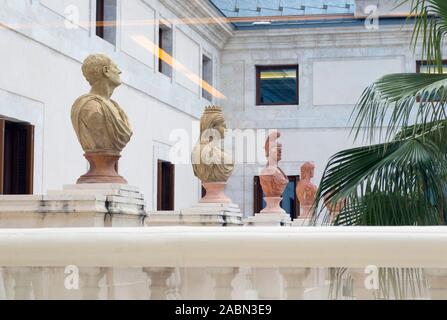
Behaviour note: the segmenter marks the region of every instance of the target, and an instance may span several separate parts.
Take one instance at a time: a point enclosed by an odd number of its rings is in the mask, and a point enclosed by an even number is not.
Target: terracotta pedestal
[[[84,154],[85,158],[89,161],[90,167],[89,171],[84,175],[77,180],[77,184],[100,183],[112,183],[127,184],[127,181],[117,173],[116,169],[116,165],[120,157],[120,154],[108,153],[104,153],[88,152]]]
[[[282,199],[282,197],[264,197],[265,203],[266,201],[266,207],[259,213],[280,213],[285,214],[286,212],[280,207],[280,203]]]
[[[226,196],[224,192],[226,184],[226,182],[203,182],[203,186],[206,190],[206,194],[200,201],[200,203],[232,203],[231,199]]]

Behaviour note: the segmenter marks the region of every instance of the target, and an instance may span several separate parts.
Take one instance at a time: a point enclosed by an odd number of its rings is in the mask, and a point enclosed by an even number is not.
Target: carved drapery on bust
[[[201,180],[203,185],[206,190],[206,195],[201,200],[201,202],[216,203],[231,203],[231,199],[225,196],[224,191],[225,186],[228,179],[231,175],[234,169],[234,163],[232,157],[224,151],[224,144],[223,144],[226,126],[224,116],[221,108],[217,106],[206,107],[200,121],[200,137],[192,152],[191,157],[193,169],[195,176]]]
[[[120,71],[117,65],[108,57],[102,54],[94,54],[87,57],[82,66],[82,71],[86,79],[91,84],[91,91],[77,99],[72,106],[71,115],[72,124],[86,157],[90,164],[90,169],[88,173],[80,178],[77,183],[128,183],[118,175],[115,168],[121,152],[130,140],[132,132],[128,117],[118,104],[110,99],[115,88],[121,85]]]
[[[79,141],[82,147],[85,152],[113,152],[120,153],[128,143],[132,134],[129,122],[127,116],[117,103],[112,100],[107,101],[106,99],[98,95],[87,94],[77,99],[74,104],[72,110],[72,122]]]
[[[285,211],[279,206],[282,199],[282,195],[289,181],[288,177],[284,173],[279,167],[278,164],[282,157],[282,144],[277,141],[281,135],[279,131],[275,131],[269,135],[265,143],[265,149],[267,160],[267,165],[261,172],[260,179],[260,183],[265,196],[265,200],[267,205],[265,209],[260,212],[263,213],[285,213]]]
[[[221,108],[217,106],[206,107],[200,121],[200,138],[192,152],[192,162],[194,174],[203,182],[226,182],[233,172],[234,166],[232,158],[224,151],[223,142],[226,126],[224,116]]]

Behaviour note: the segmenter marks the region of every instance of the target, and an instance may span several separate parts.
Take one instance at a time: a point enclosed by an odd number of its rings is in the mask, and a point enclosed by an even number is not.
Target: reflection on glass
[[[427,74],[429,73],[434,74],[438,73],[438,67],[434,65],[421,64],[420,67],[419,73]],[[443,64],[443,74],[447,74],[447,64]]]
[[[298,104],[297,79],[297,67],[283,68],[279,68],[271,67],[273,68],[259,67],[258,72],[258,79],[259,83],[258,94],[258,104],[263,105],[267,105],[282,104],[287,105],[294,104]]]
[[[437,65],[433,64],[428,64],[427,61],[418,61],[417,64],[417,73],[426,74],[439,74],[439,70]],[[428,92],[422,95],[417,97],[417,102],[438,102],[445,99],[442,92],[438,91],[439,94],[436,94],[432,95]],[[446,64],[443,60],[442,74],[447,74],[447,62]]]

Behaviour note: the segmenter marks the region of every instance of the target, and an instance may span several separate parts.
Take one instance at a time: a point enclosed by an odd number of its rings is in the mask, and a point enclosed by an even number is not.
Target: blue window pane
[[[272,68],[270,69],[263,67],[258,71],[259,91],[259,96],[258,100],[259,104],[280,104],[289,105],[298,103],[297,80],[297,68]]]

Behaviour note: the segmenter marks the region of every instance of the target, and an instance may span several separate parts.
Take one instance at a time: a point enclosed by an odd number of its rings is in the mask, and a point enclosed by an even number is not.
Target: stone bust
[[[224,151],[223,142],[226,126],[224,116],[221,108],[217,106],[206,107],[200,121],[200,138],[192,152],[192,164],[194,173],[203,183],[226,182],[233,172],[234,166],[232,158]]]
[[[87,57],[82,66],[82,71],[86,79],[91,84],[91,92],[80,97],[76,100],[72,108],[71,117],[73,126],[79,141],[82,147],[85,152],[107,152],[119,154],[128,143],[132,135],[131,127],[127,116],[117,103],[110,98],[117,87],[121,85],[121,81],[120,76],[121,72],[115,63],[107,56],[100,54],[95,54]]]
[[[79,179],[77,183],[127,183],[124,179],[118,175],[115,168],[121,152],[130,140],[133,133],[127,116],[118,104],[110,98],[115,90],[121,83],[119,67],[108,56],[101,54],[91,54],[83,61],[82,70],[84,76],[91,86],[90,92],[80,97],[74,102],[71,112],[71,120],[78,139],[90,164],[90,171]]]
[[[277,141],[281,135],[277,130],[269,135],[265,143],[265,149],[267,160],[267,164],[265,168],[261,171],[260,180],[261,186],[264,193],[266,197],[281,197],[289,181],[288,177],[284,173],[278,166],[278,162],[282,159],[282,144]]]
[[[315,166],[309,162],[307,162],[302,165],[301,170],[301,175],[300,180],[297,186],[296,191],[297,196],[300,202],[300,205],[303,211],[303,216],[306,217],[310,214],[310,210],[315,201],[316,197],[317,189],[318,189],[316,185],[312,183],[312,179],[314,175]]]

